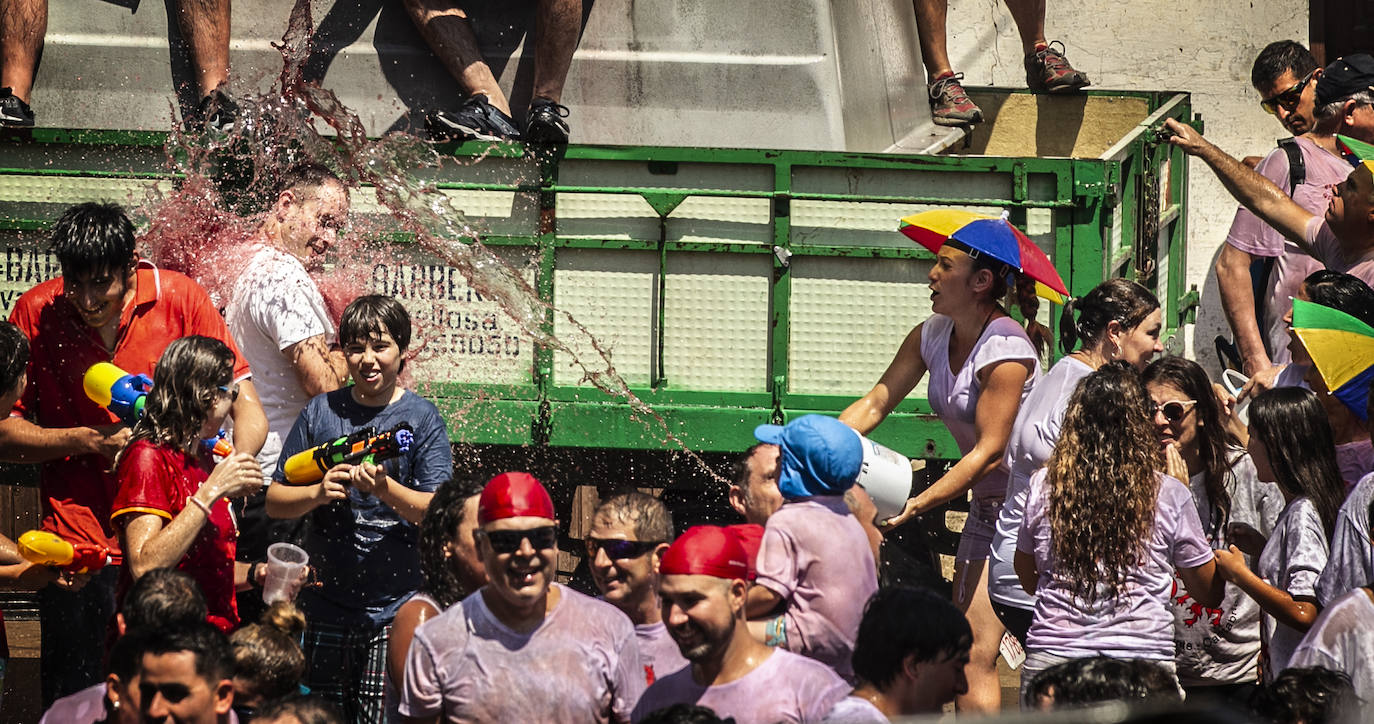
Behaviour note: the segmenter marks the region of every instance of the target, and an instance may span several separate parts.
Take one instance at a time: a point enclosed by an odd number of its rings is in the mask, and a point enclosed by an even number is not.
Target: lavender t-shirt
[[[1177,672],[1180,683],[1185,686],[1206,686],[1257,682],[1260,651],[1260,607],[1243,590],[1233,584],[1226,583],[1221,605],[1216,608],[1205,607],[1192,598],[1175,572],[1172,602]],[[1248,454],[1237,450],[1232,453],[1232,464],[1224,482],[1231,503],[1227,523],[1242,523],[1250,526],[1266,537],[1270,535],[1284,506],[1284,499],[1276,484],[1259,481],[1254,465]],[[1212,547],[1221,548],[1227,544],[1225,527],[1220,525],[1205,483],[1205,472],[1190,478],[1189,485],[1203,529]],[[1253,564],[1248,555],[1246,564]]]
[[[1260,556],[1256,570],[1257,574],[1270,585],[1286,591],[1295,598],[1303,597],[1316,600],[1316,581],[1327,564],[1329,549],[1324,527],[1316,508],[1307,497],[1297,497],[1286,506]],[[1262,616],[1262,637],[1266,659],[1261,663],[1267,680],[1271,681],[1276,674],[1286,668],[1294,650],[1303,638],[1303,632],[1282,623],[1267,613]]]
[[[1322,605],[1328,605],[1347,592],[1374,582],[1374,552],[1371,548],[1368,508],[1374,496],[1374,473],[1364,476],[1349,494],[1340,509],[1335,525],[1328,562],[1318,581],[1316,588],[1317,598]]]
[[[682,655],[677,644],[670,636],[664,623],[660,622],[652,624],[635,625],[635,630],[640,656],[640,661],[645,675],[646,685],[652,685],[657,679],[680,669],[689,663]]]
[[[1291,357],[1287,347],[1287,328],[1283,321],[1303,279],[1311,273],[1324,267],[1320,263],[1244,207],[1239,206],[1226,240],[1233,247],[1255,256],[1277,258],[1264,291],[1265,329],[1260,330],[1267,342],[1271,360],[1276,364],[1285,364]],[[1290,187],[1288,156],[1282,148],[1274,148],[1255,169],[1284,190],[1302,207],[1313,214],[1322,215],[1329,202],[1329,186],[1344,180],[1351,170],[1349,163],[1304,137],[1296,139],[1304,161],[1306,181],[1295,188]]]
[[[754,670],[734,681],[709,687],[695,682],[691,666],[660,679],[646,691],[634,711],[633,720],[638,722],[654,712],[681,702],[710,708],[721,718],[732,717],[737,724],[774,724],[778,722],[822,722],[838,702],[849,694],[851,687],[829,668],[813,660],[779,649],[775,650]]]
[[[1374,624],[1374,604],[1367,589],[1362,587],[1349,592],[1324,609],[1293,654],[1289,662],[1290,667],[1311,667],[1318,666],[1345,673],[1351,677],[1357,695],[1366,703],[1374,701]]]
[[[1006,361],[1023,361],[1032,363],[1032,373],[1023,385],[1021,400],[1025,399],[1041,375],[1039,358],[1024,329],[1011,317],[1002,317],[989,322],[961,367],[957,371],[950,368],[949,343],[953,330],[953,320],[943,315],[935,314],[922,324],[921,354],[929,373],[927,398],[932,409],[951,433],[961,453],[966,454],[977,444],[976,411],[981,392],[978,373],[996,363]],[[1008,471],[1004,462],[973,485],[973,498],[1002,500],[1005,496],[1008,479]]]
[[[645,685],[633,626],[625,615],[611,605],[576,592],[554,583],[562,598],[534,631],[518,634],[494,617],[483,598],[485,587],[417,628],[407,659],[399,711],[409,717],[441,716],[445,722],[547,721],[626,722]]]
[[[1317,215],[1308,220],[1304,235],[1307,243],[1313,248],[1314,254],[1328,269],[1349,274],[1358,278],[1374,287],[1374,251],[1370,251],[1357,258],[1347,258],[1341,249],[1339,240],[1322,215]]]
[[[1195,568],[1212,560],[1214,554],[1205,537],[1188,487],[1174,479],[1160,473],[1155,518],[1140,566],[1128,570],[1124,588],[1115,601],[1103,594],[1088,602],[1074,596],[1069,586],[1055,575],[1056,562],[1052,554],[1046,471],[1042,469],[1032,477],[1026,513],[1016,550],[1034,556],[1039,575],[1036,605],[1026,647],[1028,653],[1043,653],[1066,658],[1080,658],[1103,655],[1119,658],[1170,660],[1174,659],[1173,618],[1169,606],[1175,568]]]
[[[853,677],[851,656],[866,602],[877,590],[876,568],[869,540],[841,496],[820,496],[788,500],[767,520],[758,555],[756,582],[785,600],[786,649],[824,662],[845,678]]]

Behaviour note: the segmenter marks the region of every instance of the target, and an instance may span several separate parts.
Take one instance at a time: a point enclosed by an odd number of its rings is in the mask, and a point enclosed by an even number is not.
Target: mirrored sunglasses
[[[623,560],[635,558],[651,551],[661,543],[656,541],[633,541],[618,539],[600,539],[588,537],[585,541],[588,558],[594,558],[598,550],[604,551],[610,560]]]

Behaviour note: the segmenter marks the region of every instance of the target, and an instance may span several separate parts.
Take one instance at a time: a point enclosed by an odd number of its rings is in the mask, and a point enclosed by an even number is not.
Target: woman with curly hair
[[[1257,561],[1255,570],[1251,570],[1237,545],[1216,552],[1218,572],[1253,598],[1264,612],[1261,631],[1265,655],[1261,665],[1269,682],[1283,669],[1321,610],[1316,593],[1317,580],[1327,564],[1330,539],[1345,492],[1336,458],[1332,432],[1322,404],[1312,391],[1294,387],[1282,387],[1260,393],[1250,406],[1250,439],[1248,448],[1260,479],[1277,482],[1286,504]]]
[[[1038,597],[1026,647],[1027,657],[1022,673],[1023,691],[1041,670],[1065,661],[1099,655],[1156,661],[1173,673],[1175,655],[1169,599],[1176,569],[1192,596],[1205,606],[1216,606],[1222,599],[1222,580],[1216,576],[1213,556],[1187,486],[1157,471],[1162,461],[1156,435],[1149,418],[1150,401],[1136,371],[1125,362],[1111,362],[1086,377],[1070,399],[1059,438],[1046,468],[1032,476],[1025,519],[1018,538],[1015,566],[1025,591]]]
[[[385,693],[385,709],[388,722],[400,722],[398,689],[403,677],[407,655],[416,629],[423,623],[475,591],[487,582],[485,569],[476,551],[473,533],[477,526],[477,505],[483,486],[474,480],[452,478],[437,489],[419,526],[419,553],[423,584],[399,609],[392,625],[387,650]]]
[[[1153,422],[1169,462],[1166,469],[1172,476],[1187,483],[1210,545],[1216,549],[1236,542],[1251,555],[1257,555],[1274,528],[1285,503],[1277,485],[1259,480],[1253,461],[1225,424],[1225,415],[1206,372],[1194,361],[1172,356],[1156,360],[1144,370],[1143,379],[1153,404]],[[1260,650],[1260,611],[1258,605],[1237,586],[1226,586],[1222,604],[1216,608],[1204,608],[1185,592],[1183,582],[1176,579],[1172,603],[1178,679],[1189,694],[1207,694],[1244,704],[1258,683]]]

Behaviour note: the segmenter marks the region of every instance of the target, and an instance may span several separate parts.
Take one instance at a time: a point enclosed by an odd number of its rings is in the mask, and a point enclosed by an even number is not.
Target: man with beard
[[[722,717],[731,717],[739,724],[768,723],[780,721],[809,722],[822,721],[849,692],[851,687],[825,665],[801,655],[766,646],[750,635],[745,616],[748,571],[745,552],[733,533],[720,527],[696,526],[684,533],[664,553],[660,569],[659,595],[662,601],[662,614],[671,635],[691,665],[656,681],[645,693],[634,713],[636,722],[661,709],[683,703],[708,707]]]
[[[633,491],[611,497],[599,505],[592,517],[592,526],[586,538],[588,562],[593,581],[605,600],[626,614],[634,625],[647,685],[652,685],[657,677],[677,671],[687,665],[663,623],[657,591],[660,561],[673,537],[673,525],[670,513],[661,501],[643,493]]]
[[[477,592],[417,629],[407,659],[399,712],[415,722],[462,721],[564,721],[625,722],[643,690],[644,682],[633,625],[618,609],[554,582],[558,529],[552,500],[540,482],[527,473],[501,473],[486,484],[478,504],[477,548],[490,581]]]

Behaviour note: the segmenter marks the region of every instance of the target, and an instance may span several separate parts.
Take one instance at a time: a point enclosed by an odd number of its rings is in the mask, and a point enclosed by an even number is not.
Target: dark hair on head
[[[636,541],[672,543],[675,536],[671,513],[659,499],[636,490],[632,490],[614,495],[599,503],[593,514],[593,518],[604,514],[619,522],[631,524]]]
[[[1094,346],[1105,340],[1109,323],[1115,321],[1125,330],[1129,331],[1137,327],[1160,306],[1157,297],[1143,285],[1127,279],[1116,278],[1103,281],[1081,298],[1066,300],[1060,318],[1060,346],[1064,353],[1072,352],[1080,340],[1084,347]],[[1079,317],[1074,320],[1075,311]]]
[[[343,724],[343,717],[334,705],[319,695],[296,693],[273,702],[259,709],[253,721],[259,724],[274,724],[289,716],[301,724]]]
[[[126,594],[121,611],[128,629],[174,627],[205,620],[208,613],[207,603],[197,583],[189,574],[172,568],[156,568],[146,572],[135,580]]]
[[[1254,398],[1249,408],[1250,437],[1263,445],[1278,485],[1287,494],[1309,498],[1318,512],[1328,539],[1332,536],[1339,508],[1345,496],[1345,489],[1336,456],[1333,433],[1326,413],[1316,395],[1309,390],[1298,387],[1281,387],[1265,391]]]
[[[264,701],[276,699],[298,691],[305,669],[305,655],[295,638],[304,632],[306,622],[303,613],[288,601],[276,601],[264,612],[259,623],[245,626],[233,632],[229,639],[236,676],[247,681],[249,691]]]
[[[1014,291],[1016,304],[1024,320],[1025,329],[1038,355],[1043,355],[1053,339],[1049,328],[1035,320],[1039,307],[1039,298],[1035,295],[1035,281],[1018,272],[1008,264],[953,240],[946,240],[945,246],[965,253],[972,259],[975,271],[988,270],[994,279],[988,295],[993,304],[1000,304]],[[1009,280],[1015,284],[1014,289],[1008,284]]]
[[[1374,289],[1358,278],[1348,274],[1322,269],[1311,274],[1303,280],[1303,288],[1312,302],[1346,313],[1374,328]]]
[[[1320,667],[1291,668],[1281,671],[1269,684],[1262,684],[1253,691],[1249,703],[1251,711],[1261,720],[1281,724],[1334,724],[1351,720],[1359,711],[1360,703],[1348,674]]]
[[[471,593],[458,574],[452,559],[446,553],[447,546],[457,536],[466,501],[482,492],[483,484],[476,480],[467,478],[451,478],[443,483],[435,492],[419,525],[419,557],[423,583],[420,590],[433,598],[441,609],[449,607]]]
[[[212,686],[222,680],[231,679],[234,675],[234,662],[228,639],[219,629],[205,621],[201,621],[170,627],[144,628],[128,635],[138,637],[143,655],[162,655],[179,652],[191,652],[195,659],[195,673]]]
[[[1173,676],[1157,662],[1096,656],[1071,660],[1049,667],[1036,676],[1027,690],[1028,699],[1033,702],[1043,697],[1052,699],[1055,709],[1083,706],[1112,701],[1147,701],[1177,703],[1181,698]]]
[[[1251,70],[1251,85],[1258,90],[1270,86],[1286,71],[1291,71],[1293,75],[1300,79],[1319,67],[1316,58],[1304,45],[1292,40],[1283,40],[1270,43],[1256,57]]]
[[[1226,478],[1238,457],[1232,451],[1239,452],[1240,442],[1227,429],[1223,420],[1223,412],[1214,392],[1211,382],[1203,368],[1195,362],[1178,356],[1168,356],[1152,361],[1141,374],[1144,385],[1163,384],[1178,388],[1187,398],[1195,401],[1190,414],[1196,415],[1198,453],[1204,474],[1204,483],[1213,512],[1212,519],[1213,527],[1208,537],[1217,538],[1228,522],[1231,504]]]
[[[389,334],[403,352],[409,348],[412,330],[411,319],[403,305],[395,298],[385,295],[374,294],[356,298],[345,308],[340,323],[338,337],[342,345],[365,341],[384,332]]]
[[[751,494],[749,482],[750,474],[749,460],[763,447],[772,443],[757,442],[745,450],[731,465],[731,480],[733,485],[741,489],[743,495],[747,501]]]
[[[218,339],[196,335],[175,340],[166,347],[155,368],[153,387],[148,394],[143,414],[133,428],[129,446],[139,440],[147,440],[184,451],[199,441],[199,431],[211,412],[218,396],[233,382],[235,355],[225,343]]]
[[[135,240],[133,224],[118,204],[88,202],[73,206],[65,211],[53,227],[50,238],[52,251],[59,261],[64,276],[81,276],[111,272],[121,272],[135,263]]]
[[[640,720],[640,724],[733,724],[734,718],[723,719],[711,709],[704,706],[686,703],[679,703],[653,711]]]
[[[1069,400],[1059,438],[1047,464],[1048,514],[1051,530],[1051,554],[1056,562],[1054,575],[1069,586],[1073,595],[1085,601],[1095,601],[1102,592],[1111,600],[1123,592],[1128,571],[1137,566],[1153,527],[1157,501],[1161,455],[1157,432],[1147,412],[1150,400],[1137,372],[1125,361],[1107,363],[1083,379]]]
[[[132,634],[149,629],[145,627],[138,629],[131,628],[127,634],[117,639],[110,649],[107,662],[107,673],[117,676],[126,687],[139,669],[143,652],[142,647],[142,637]]]
[[[13,323],[6,321],[0,321],[0,395],[8,393],[15,389],[22,374],[26,371],[30,356],[30,343],[24,333]]]
[[[907,657],[914,656],[917,662],[933,662],[944,656],[953,657],[968,652],[973,640],[972,631],[966,618],[947,597],[925,588],[895,586],[879,589],[867,602],[855,641],[853,664],[856,676],[881,690],[887,688],[900,674]]]
[[[336,173],[325,166],[314,162],[302,162],[291,166],[281,173],[276,190],[278,196],[284,191],[303,187],[308,188],[317,188],[328,183],[336,183],[342,185],[342,181]]]

